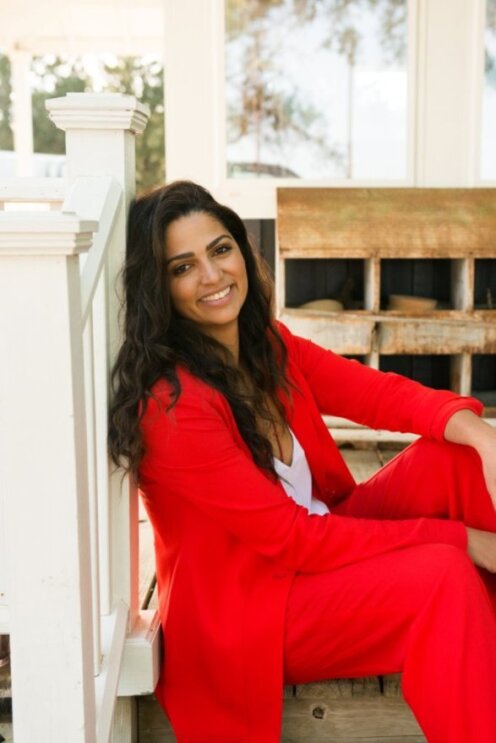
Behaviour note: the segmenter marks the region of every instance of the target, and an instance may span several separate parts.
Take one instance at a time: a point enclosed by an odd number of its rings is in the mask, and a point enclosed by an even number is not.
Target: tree
[[[312,21],[318,16],[326,25],[328,29],[328,35],[324,43],[330,48],[335,48],[344,55],[354,64],[359,52],[361,37],[357,32],[354,16],[357,11],[364,10],[373,11],[379,21],[381,47],[387,61],[403,62],[406,53],[405,30],[407,15],[407,0],[292,0],[293,8],[300,21]],[[350,35],[355,37],[352,46],[349,42]]]
[[[406,54],[405,31],[407,16],[407,0],[293,0],[295,11],[301,19],[313,20],[318,16],[328,29],[328,35],[323,44],[328,48],[335,48],[339,55],[345,58],[348,68],[347,154],[346,177],[353,178],[353,121],[354,117],[353,98],[355,67],[359,58],[362,36],[357,28],[356,17],[357,11],[374,11],[379,21],[381,47],[386,62],[403,62]]]
[[[86,68],[83,59],[46,55],[32,59],[32,94],[34,151],[38,153],[61,154],[65,152],[65,133],[56,128],[48,117],[45,105],[46,99],[63,96],[69,92],[90,92],[97,89],[109,92],[119,92],[133,95],[150,106],[151,116],[144,133],[136,139],[136,181],[138,190],[146,189],[163,183],[165,157],[164,134],[164,97],[163,68],[159,61],[140,58],[116,58],[113,63],[100,63],[99,74],[92,75]],[[13,149],[13,139],[10,127],[11,93],[10,78],[10,64],[7,57],[0,55],[0,149]]]
[[[92,82],[81,61],[76,59],[66,59],[52,55],[40,57],[34,57],[32,63],[33,86],[32,95],[33,121],[33,139],[34,153],[65,154],[65,139],[64,132],[54,126],[48,117],[45,102],[50,98],[61,97],[70,92],[84,92],[92,89]]]
[[[228,105],[227,128],[228,144],[234,144],[247,137],[252,139],[254,150],[251,163],[228,163],[231,174],[241,168],[248,172],[284,175],[297,175],[287,167],[263,162],[262,150],[264,146],[278,152],[281,162],[287,162],[287,152],[296,141],[306,141],[319,151],[319,156],[339,161],[343,158],[339,150],[328,145],[325,135],[318,128],[322,117],[320,112],[309,103],[305,103],[298,91],[288,91],[283,74],[277,64],[277,49],[271,44],[270,35],[273,11],[286,5],[285,0],[226,0],[226,29],[228,45],[242,53],[236,72],[228,71],[228,86],[236,92],[236,99]]]
[[[362,39],[356,19],[358,11],[372,11],[379,21],[381,48],[386,62],[403,60],[406,52],[405,33],[407,6],[406,0],[228,0],[226,15],[228,42],[244,46],[243,73],[236,81],[241,91],[237,105],[228,112],[228,138],[231,143],[250,133],[255,141],[255,158],[259,157],[262,139],[269,145],[277,144],[292,135],[312,143],[319,150],[321,158],[330,158],[337,164],[346,165],[346,175],[352,176],[352,100],[353,72],[360,54]],[[270,48],[269,32],[271,24],[282,20],[289,36],[294,27],[303,24],[315,24],[328,30],[321,46],[334,50],[347,61],[348,69],[348,134],[347,153],[339,145],[329,145],[329,132],[319,131],[320,112],[304,102],[304,92],[293,90],[289,96],[280,79],[282,74],[273,62],[278,50]]]
[[[130,57],[122,57],[112,64],[107,64],[103,67],[107,77],[106,89],[110,92],[119,92],[133,95],[150,107],[150,118],[143,134],[137,137],[136,144],[137,187],[138,191],[145,190],[163,183],[165,176],[165,142],[164,119],[164,91],[163,68],[161,63],[155,60],[149,61],[140,58]]]
[[[0,150],[12,150],[14,145],[13,140],[13,135],[11,125],[11,68],[9,58],[5,55],[0,54]]]
[[[496,0],[487,0],[486,13],[486,30],[493,38],[493,42],[492,49],[490,49],[488,43],[486,41],[485,52],[485,73],[487,82],[494,87],[496,87],[496,56],[494,52],[494,46],[496,43]]]

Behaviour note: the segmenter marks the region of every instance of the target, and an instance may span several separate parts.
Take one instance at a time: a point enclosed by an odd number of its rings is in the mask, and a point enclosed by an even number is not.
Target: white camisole
[[[298,440],[291,429],[289,429],[293,440],[293,452],[291,465],[288,465],[274,457],[274,467],[279,478],[288,496],[307,509],[310,514],[322,515],[330,512],[328,508],[321,500],[312,497],[312,479],[311,474],[305,453]]]

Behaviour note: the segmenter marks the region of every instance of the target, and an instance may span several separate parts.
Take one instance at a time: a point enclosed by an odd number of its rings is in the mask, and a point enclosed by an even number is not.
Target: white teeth
[[[221,299],[225,297],[229,292],[231,288],[230,286],[225,289],[221,291],[211,295],[202,298],[202,301],[212,301]]]

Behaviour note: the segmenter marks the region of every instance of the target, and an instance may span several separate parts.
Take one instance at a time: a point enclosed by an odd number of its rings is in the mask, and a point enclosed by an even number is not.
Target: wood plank
[[[139,738],[139,743],[176,743],[176,738],[172,731],[164,731],[158,733],[154,731],[150,732],[140,733]],[[406,740],[404,743],[408,743]]]
[[[137,705],[136,698],[132,697],[116,698],[112,732],[108,743],[138,743]]]
[[[401,687],[401,674],[390,674],[383,677],[383,683],[384,695],[388,697],[395,697],[402,696]]]
[[[155,558],[153,534],[153,530],[151,525],[147,518],[140,519],[139,526],[139,604],[140,608],[150,608],[144,605],[149,594],[150,589],[154,583],[156,569],[155,564]]]
[[[358,450],[343,448],[340,451],[354,478],[357,483],[366,480],[374,474],[382,465],[375,448],[370,450]]]
[[[434,257],[439,258],[496,257],[496,245],[494,238],[496,223],[496,189],[429,188],[305,188],[277,188],[277,225],[279,249],[282,255],[322,257],[398,257],[409,258]]]
[[[280,313],[280,319],[297,335],[308,338],[325,348],[331,349],[340,354],[364,354],[369,352],[372,344],[372,336],[375,326],[375,318],[369,313],[344,312],[340,313],[324,313],[313,310],[303,310],[283,308]]]
[[[400,453],[405,447],[387,448],[379,447],[377,451],[378,456],[381,462],[382,467],[383,466]]]
[[[378,336],[379,353],[390,355],[399,354],[423,354],[496,353],[496,315],[488,320],[479,321],[465,315],[459,318],[439,318],[429,315],[428,317],[408,318],[403,319],[383,317],[380,322]]]
[[[468,353],[459,353],[453,355],[450,361],[450,385],[452,390],[461,395],[470,395],[472,383],[472,356]]]
[[[419,435],[396,432],[391,432],[383,430],[376,430],[364,427],[362,428],[342,428],[330,429],[333,439],[340,445],[378,443],[376,444],[387,443],[402,443],[406,444],[411,443],[417,439]]]
[[[348,741],[353,738],[363,740],[376,739],[389,741],[394,735],[401,740],[403,736],[416,736],[421,741],[425,740],[412,712],[402,699],[380,696],[372,698],[341,699],[335,703],[317,698],[313,699],[295,699],[285,701],[283,719],[283,732],[282,741],[287,742],[302,743],[310,740],[314,743],[333,741]]]
[[[163,710],[154,696],[150,695],[137,697],[138,713],[139,743],[175,743],[176,739],[169,722]]]
[[[367,697],[376,697],[381,695],[381,688],[378,676],[353,679],[331,679],[327,681],[303,684],[295,686],[295,697],[300,699],[327,700],[339,700],[344,698]]]
[[[475,259],[467,258],[465,259],[458,259],[451,261],[451,295],[453,307],[459,310],[465,310],[472,311],[474,306]]]
[[[378,352],[386,355],[407,354],[419,355],[458,354],[465,353],[496,354],[496,311],[468,313],[457,311],[440,311],[436,313],[420,313],[414,316],[391,312],[373,313],[357,311],[347,311],[339,313],[295,308],[283,308],[279,314],[280,318],[295,334],[312,339],[318,344],[339,354],[350,355],[366,355],[377,345]]]
[[[364,304],[366,309],[375,312],[379,311],[380,305],[381,264],[379,258],[374,258],[365,260],[364,273]]]
[[[5,739],[4,743],[13,743],[13,727],[11,721],[4,721],[0,716],[0,737],[0,741]]]
[[[318,743],[331,740],[343,743],[419,743],[426,742],[409,708],[402,699],[377,696],[372,698],[359,697],[322,700],[322,698],[286,699],[283,714],[283,732],[281,743]],[[165,715],[157,701],[151,695],[138,698],[139,743],[175,743],[176,739]]]

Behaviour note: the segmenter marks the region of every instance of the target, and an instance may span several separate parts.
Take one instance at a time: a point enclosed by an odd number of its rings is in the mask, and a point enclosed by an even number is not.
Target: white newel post
[[[118,182],[124,195],[116,215],[105,267],[106,290],[103,309],[107,324],[106,333],[108,347],[107,358],[107,378],[121,340],[121,334],[118,324],[119,299],[117,295],[117,280],[125,255],[126,227],[128,206],[135,193],[135,135],[142,133],[149,117],[149,109],[133,97],[120,94],[73,94],[50,100],[46,104],[51,120],[66,133],[67,176],[69,183],[82,176],[111,176]],[[110,479],[105,465],[97,474],[99,494],[98,500],[100,585],[101,613],[110,613],[120,600],[129,607],[129,632],[138,624],[139,608],[139,534],[137,493],[127,478],[117,471]],[[133,743],[136,735],[136,722],[133,699],[127,696],[116,701],[115,720],[126,720],[126,724],[116,724],[111,739],[116,743]],[[106,411],[108,403],[106,387],[100,387],[99,403],[100,411]]]
[[[120,343],[121,336],[117,321],[119,302],[116,292],[117,276],[121,268],[125,253],[126,221],[128,206],[135,193],[135,135],[144,131],[149,115],[148,107],[138,102],[134,97],[120,94],[95,94],[69,93],[65,97],[49,100],[46,105],[51,119],[57,127],[66,132],[67,175],[69,183],[81,176],[112,176],[122,186],[124,198],[117,213],[106,266],[107,284],[107,336],[109,345],[108,364],[112,364]],[[122,600],[129,606],[130,628],[134,625],[138,611],[138,533],[137,496],[120,472],[112,480],[108,500],[100,498],[100,521],[101,609],[104,614],[110,612],[117,601]],[[110,509],[105,513],[106,501]],[[101,405],[106,407],[106,400],[102,400]]]
[[[92,608],[87,490],[86,441],[84,425],[74,426],[75,420],[84,421],[84,380],[73,372],[82,366],[81,312],[78,253],[88,250],[96,224],[70,215],[51,213],[35,215],[8,213],[0,223],[0,468],[6,525],[7,593],[11,647],[14,729],[16,743],[46,740],[55,743],[95,743],[95,703],[92,648]]]

